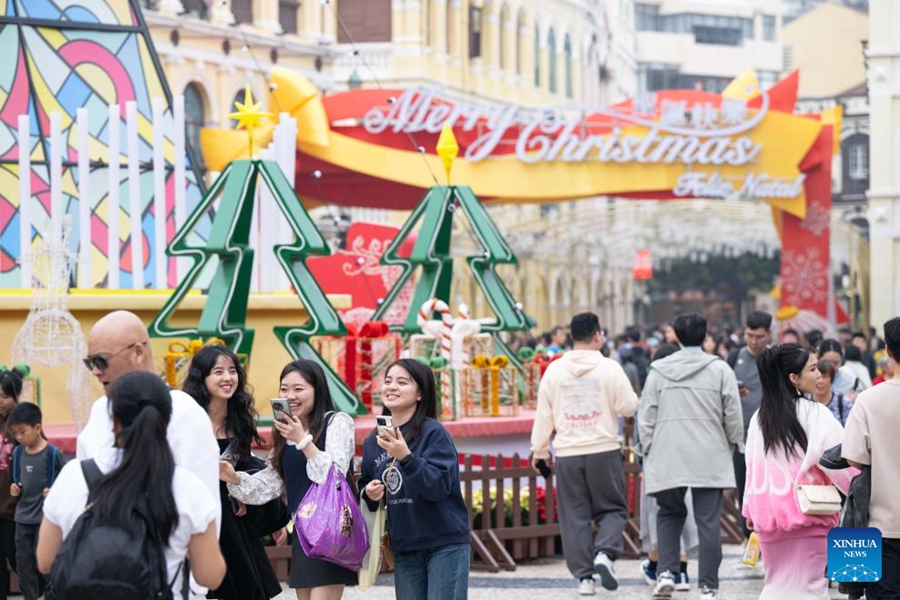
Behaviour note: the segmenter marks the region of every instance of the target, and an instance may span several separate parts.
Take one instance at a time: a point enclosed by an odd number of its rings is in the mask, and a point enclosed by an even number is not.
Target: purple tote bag
[[[351,486],[343,475],[332,465],[323,484],[313,483],[300,503],[294,515],[295,530],[300,544],[307,556],[328,561],[351,570],[359,570],[362,564],[362,560],[369,547],[368,533],[366,525]]]

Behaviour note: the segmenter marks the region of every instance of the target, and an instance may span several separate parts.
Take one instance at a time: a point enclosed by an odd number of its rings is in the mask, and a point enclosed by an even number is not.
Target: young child
[[[45,439],[42,430],[42,412],[35,404],[24,402],[17,405],[11,412],[7,421],[8,428],[20,445],[13,450],[12,482],[9,493],[18,499],[15,513],[16,531],[16,559],[21,590],[25,600],[36,600],[44,593],[45,581],[38,571],[35,554],[38,532],[43,516],[43,502],[56,476],[66,461],[62,453]]]
[[[12,482],[12,454],[15,441],[7,429],[7,420],[12,410],[16,407],[23,388],[23,373],[19,370],[0,367],[0,600],[6,600],[9,593],[9,571],[7,567],[7,560],[12,570],[16,570],[15,542],[15,515],[16,499],[10,495],[10,486]]]

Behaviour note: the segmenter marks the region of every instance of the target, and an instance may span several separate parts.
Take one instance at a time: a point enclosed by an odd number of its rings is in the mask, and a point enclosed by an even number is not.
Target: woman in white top
[[[220,461],[220,478],[225,482],[232,497],[248,505],[264,504],[286,492],[288,509],[293,514],[311,485],[323,483],[333,465],[342,473],[348,473],[355,449],[353,420],[347,413],[335,412],[322,366],[312,360],[297,360],[285,366],[280,376],[280,397],[288,400],[291,415],[276,414],[272,431],[273,447],[265,469],[254,474],[236,472],[229,462]],[[357,584],[357,573],[330,562],[306,556],[295,535],[293,540],[290,585],[296,592],[298,600],[337,600],[341,598],[345,586]]]
[[[101,451],[93,460],[104,475],[95,485],[92,507],[95,515],[102,522],[127,526],[132,520],[132,513],[140,498],[146,494],[151,518],[161,538],[166,541],[164,548],[168,577],[175,598],[181,595],[181,574],[179,568],[189,554],[192,573],[198,584],[214,589],[222,582],[226,567],[217,542],[215,521],[218,505],[198,475],[176,465],[166,436],[172,408],[169,390],[159,377],[151,373],[139,371],[125,374],[115,380],[109,390],[116,446]],[[64,540],[84,511],[88,500],[89,490],[79,461],[71,461],[60,473],[44,503],[44,513],[36,554],[40,572],[49,573]]]

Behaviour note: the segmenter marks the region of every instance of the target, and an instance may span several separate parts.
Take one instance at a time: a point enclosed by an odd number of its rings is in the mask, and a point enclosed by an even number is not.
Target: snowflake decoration
[[[784,301],[786,305],[804,306],[813,303],[826,303],[828,294],[828,270],[827,263],[822,258],[819,250],[815,248],[808,248],[802,251],[783,253],[781,269]]]
[[[879,577],[877,572],[863,565],[850,565],[848,564],[832,572],[830,578],[832,581],[845,582],[874,582],[878,581]]]
[[[818,237],[828,230],[830,226],[831,215],[829,210],[819,205],[812,205],[808,207],[806,218],[800,224],[801,228],[811,232]]]

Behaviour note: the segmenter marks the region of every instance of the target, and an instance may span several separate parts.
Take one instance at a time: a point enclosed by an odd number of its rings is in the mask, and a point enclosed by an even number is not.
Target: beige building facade
[[[896,167],[900,156],[900,4],[891,0],[875,0],[870,3],[869,40],[867,51],[869,103],[871,128],[870,139],[870,187],[868,193],[868,217],[870,228],[871,301],[871,323],[880,329],[887,319],[900,315],[900,170]]]

